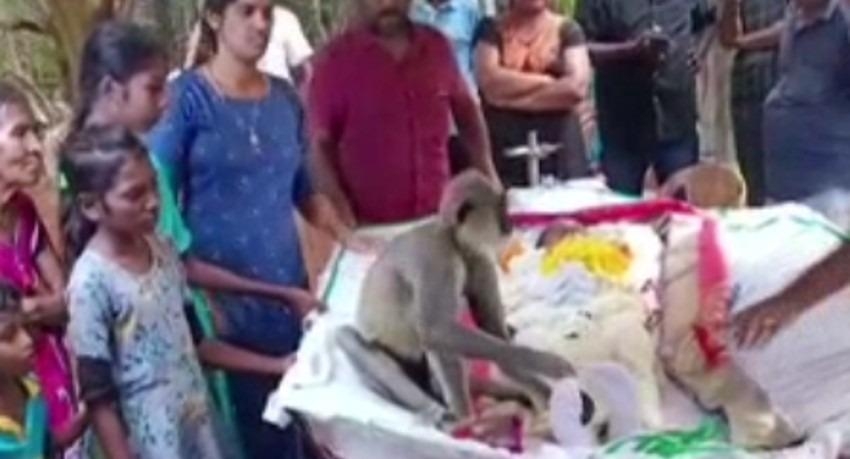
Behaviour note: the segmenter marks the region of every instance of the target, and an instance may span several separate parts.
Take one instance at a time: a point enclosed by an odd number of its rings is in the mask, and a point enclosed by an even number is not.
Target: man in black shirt
[[[694,47],[694,35],[704,27],[711,18],[708,6],[701,0],[580,0],[576,16],[587,36],[591,58],[596,68],[596,98],[602,147],[602,167],[611,188],[624,193],[640,194],[648,167],[653,167],[661,183],[677,171],[698,161],[695,82],[692,54]]]

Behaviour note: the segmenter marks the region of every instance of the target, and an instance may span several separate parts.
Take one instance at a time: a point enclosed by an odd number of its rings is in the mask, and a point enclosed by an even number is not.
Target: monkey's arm
[[[556,356],[517,346],[478,330],[469,329],[459,324],[456,319],[459,304],[461,288],[456,267],[452,263],[452,258],[435,256],[431,253],[431,257],[423,257],[423,262],[410,269],[415,276],[409,278],[414,289],[413,311],[416,330],[427,349],[440,353],[455,354],[469,358],[489,360],[495,362],[501,367],[512,367],[522,365],[535,372],[559,379],[572,373],[572,368],[568,363]]]
[[[471,312],[478,326],[486,333],[507,342],[511,341],[504,320],[504,308],[500,297],[498,285],[498,275],[494,264],[488,260],[482,259],[467,261],[468,270],[466,292]],[[525,388],[534,405],[541,408],[548,402],[549,394],[549,387],[532,373],[527,370],[524,362],[509,364],[499,364],[500,368],[503,374],[516,383]]]
[[[504,309],[499,292],[498,277],[495,266],[485,258],[468,262],[467,284],[465,290],[465,294],[469,303],[470,311],[476,323],[481,329],[494,336],[508,341],[509,337],[504,318]]]

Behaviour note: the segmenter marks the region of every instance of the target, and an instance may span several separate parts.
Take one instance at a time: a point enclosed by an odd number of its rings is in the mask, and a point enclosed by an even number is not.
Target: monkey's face
[[[496,253],[509,242],[512,231],[512,227],[507,211],[506,197],[503,193],[496,200],[487,203],[467,204],[463,205],[458,216],[458,235],[461,241],[468,247],[475,248],[478,252]]]

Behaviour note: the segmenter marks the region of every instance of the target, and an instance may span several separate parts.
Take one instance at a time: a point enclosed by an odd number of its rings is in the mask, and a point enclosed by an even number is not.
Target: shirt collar
[[[794,30],[799,31],[803,29],[814,25],[821,22],[825,22],[832,18],[840,4],[841,0],[830,0],[823,9],[820,14],[809,20],[806,20],[802,18],[798,9],[793,7],[791,11]]]

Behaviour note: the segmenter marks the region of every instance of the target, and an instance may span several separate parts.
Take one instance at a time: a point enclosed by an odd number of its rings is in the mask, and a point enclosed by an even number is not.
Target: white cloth
[[[832,419],[850,414],[850,341],[846,324],[850,323],[850,289],[844,289],[821,302],[763,348],[745,351],[737,350],[732,355],[749,376],[766,391],[772,402],[788,419],[798,431],[812,433]],[[811,266],[837,248],[841,242],[841,231],[822,216],[802,206],[792,204],[765,209],[733,212],[723,219],[722,241],[729,257],[732,277],[737,288],[737,297],[732,309],[737,313],[781,290]]]
[[[367,256],[346,253],[322,276],[331,313],[320,318],[305,337],[296,368],[288,374],[272,397],[266,412],[266,420],[284,426],[289,418],[283,413],[288,409],[301,413],[309,419],[319,438],[349,459],[583,459],[596,456],[591,452],[577,449],[565,450],[553,445],[542,445],[519,457],[472,442],[455,440],[424,424],[422,420],[373,394],[360,381],[351,363],[341,351],[330,346],[329,336],[335,327],[351,322],[362,279],[372,260]],[[843,414],[848,403],[847,388],[846,339],[847,305],[814,311],[763,351],[735,356],[750,365],[753,378],[761,382],[768,380],[765,389],[802,429],[813,433],[806,445],[788,451],[761,455],[758,459],[820,459],[832,457],[850,435],[843,417],[824,423],[824,418]],[[776,288],[824,254],[838,239],[828,231],[817,231],[825,220],[799,207],[787,206],[759,211],[749,210],[725,213],[722,222],[724,242],[730,249],[732,274],[740,286],[736,310],[773,292]],[[555,212],[620,201],[592,188],[564,187],[540,193],[535,190],[512,191],[511,208],[515,211]],[[663,400],[665,419],[688,428],[695,427],[701,420],[700,413],[689,399],[664,380]],[[390,238],[411,226],[406,225],[369,231],[365,235]],[[767,225],[773,219],[777,224],[763,232],[748,229]],[[817,351],[828,358],[806,359]],[[801,381],[809,385],[796,392],[794,385]]]
[[[721,45],[715,36],[710,43],[703,67],[697,76],[698,100],[699,119],[697,125],[700,141],[700,154],[705,159],[711,159],[726,164],[737,165],[736,153],[731,108],[731,71],[737,51],[727,49]]]
[[[257,65],[262,71],[285,80],[292,81],[291,70],[302,64],[313,54],[313,50],[308,41],[297,17],[290,10],[276,5],[273,10],[273,24],[267,50]]]

